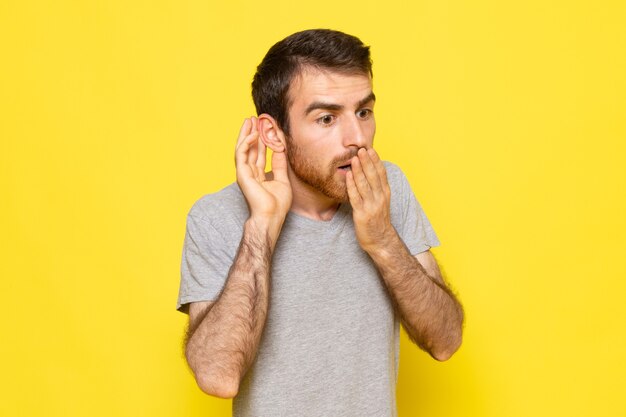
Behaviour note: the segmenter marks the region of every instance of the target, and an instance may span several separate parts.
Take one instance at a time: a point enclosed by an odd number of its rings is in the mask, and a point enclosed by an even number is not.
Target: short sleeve
[[[440,242],[431,224],[412,190],[406,177],[402,171],[396,165],[386,162],[385,164],[388,174],[388,178],[392,192],[392,217],[396,218],[394,225],[403,241],[407,247],[412,256],[440,245]]]
[[[186,231],[183,247],[181,266],[181,277],[179,293],[177,304],[177,310],[188,313],[188,303],[198,301],[213,301],[218,298],[225,284],[234,256],[224,242],[224,237],[213,227],[209,221],[190,214],[187,216]]]

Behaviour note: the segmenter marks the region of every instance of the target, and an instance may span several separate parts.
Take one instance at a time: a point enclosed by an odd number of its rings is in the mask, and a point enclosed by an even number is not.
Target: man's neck
[[[290,211],[301,216],[315,220],[322,221],[328,221],[332,219],[340,206],[339,202],[324,195],[307,184],[303,183],[290,172],[290,180],[293,198]]]

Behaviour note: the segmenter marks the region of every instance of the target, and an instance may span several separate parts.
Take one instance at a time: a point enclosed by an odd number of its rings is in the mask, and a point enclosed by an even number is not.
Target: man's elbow
[[[220,398],[227,399],[232,399],[238,394],[240,379],[235,373],[226,371],[223,367],[220,367],[210,361],[202,360],[196,356],[191,348],[191,344],[187,344],[185,348],[185,357],[192,373],[199,388],[206,394]]]
[[[446,361],[451,358],[456,351],[460,348],[462,341],[462,334],[459,332],[452,340],[436,349],[432,349],[430,353],[433,358],[441,362]]]
[[[196,382],[199,388],[206,394],[220,398],[227,399],[232,399],[238,394],[239,386],[239,378],[223,378],[216,377],[210,373],[204,372],[198,372],[195,376]]]

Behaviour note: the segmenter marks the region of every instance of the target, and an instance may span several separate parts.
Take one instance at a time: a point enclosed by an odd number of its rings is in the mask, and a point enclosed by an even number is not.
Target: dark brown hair
[[[258,114],[266,113],[272,116],[286,135],[289,135],[289,124],[288,111],[292,101],[288,95],[291,83],[305,66],[336,71],[343,73],[359,73],[373,75],[369,47],[363,44],[361,40],[356,37],[338,31],[326,29],[314,29],[295,33],[278,42],[271,47],[258,67],[252,83],[252,97]]]

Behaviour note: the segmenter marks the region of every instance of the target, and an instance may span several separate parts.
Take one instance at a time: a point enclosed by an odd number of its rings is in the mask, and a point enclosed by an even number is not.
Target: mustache
[[[351,159],[352,157],[357,156],[358,149],[357,149],[353,151],[349,151],[346,153],[341,155],[333,160],[331,164],[334,166],[339,164],[343,164],[346,161]]]

